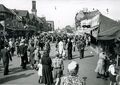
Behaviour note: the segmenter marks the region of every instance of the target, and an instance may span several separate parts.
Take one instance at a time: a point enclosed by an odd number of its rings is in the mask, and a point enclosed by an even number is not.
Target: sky
[[[115,20],[120,20],[120,0],[36,0],[37,16],[42,17],[46,17],[46,21],[47,20],[51,21],[52,20],[54,21],[55,29],[59,28],[63,28],[67,25],[75,26],[75,17],[76,13],[83,9],[84,8],[88,8],[88,10],[97,9],[103,14]],[[0,4],[4,4],[7,8],[13,9],[26,10],[28,10],[30,14],[31,13],[32,5],[32,0],[0,0]],[[106,9],[109,9],[109,13],[107,13]]]

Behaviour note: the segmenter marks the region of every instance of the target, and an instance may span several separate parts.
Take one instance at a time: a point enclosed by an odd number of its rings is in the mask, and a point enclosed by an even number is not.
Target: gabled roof
[[[17,17],[15,18],[19,21],[22,21],[22,18],[16,14],[15,9],[10,9],[10,11]]]
[[[7,8],[2,4],[0,4],[0,13],[7,13],[13,15],[13,13]]]
[[[26,10],[16,10],[16,13],[20,16],[24,17],[28,16],[29,12]]]

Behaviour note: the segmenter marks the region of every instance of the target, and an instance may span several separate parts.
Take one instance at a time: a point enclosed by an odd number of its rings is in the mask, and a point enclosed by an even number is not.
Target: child
[[[55,82],[55,85],[59,85],[60,84],[61,78],[63,74],[64,66],[62,56],[57,53],[55,58],[52,60],[53,70]]]
[[[34,52],[34,68],[37,68],[37,66],[39,62],[39,61],[41,58],[40,50],[38,46],[37,46]]]
[[[39,78],[38,82],[41,83],[42,83],[42,68],[41,59],[38,65],[37,64],[38,70],[38,74]]]

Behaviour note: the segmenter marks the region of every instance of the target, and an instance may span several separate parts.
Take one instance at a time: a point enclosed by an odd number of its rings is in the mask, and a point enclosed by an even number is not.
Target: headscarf
[[[73,76],[77,75],[79,67],[79,65],[76,61],[72,61],[72,62],[68,64],[68,71],[71,76]]]

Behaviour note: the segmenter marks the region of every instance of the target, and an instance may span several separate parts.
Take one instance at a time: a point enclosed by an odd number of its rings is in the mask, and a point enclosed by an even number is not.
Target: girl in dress
[[[95,71],[97,74],[97,78],[105,77],[104,76],[104,72],[105,74],[104,67],[104,62],[106,54],[102,51],[101,51],[99,55],[99,60],[98,58],[97,66],[95,70]]]
[[[37,64],[38,70],[38,74],[39,78],[38,83],[42,83],[42,66],[41,61],[40,59],[38,66]]]

